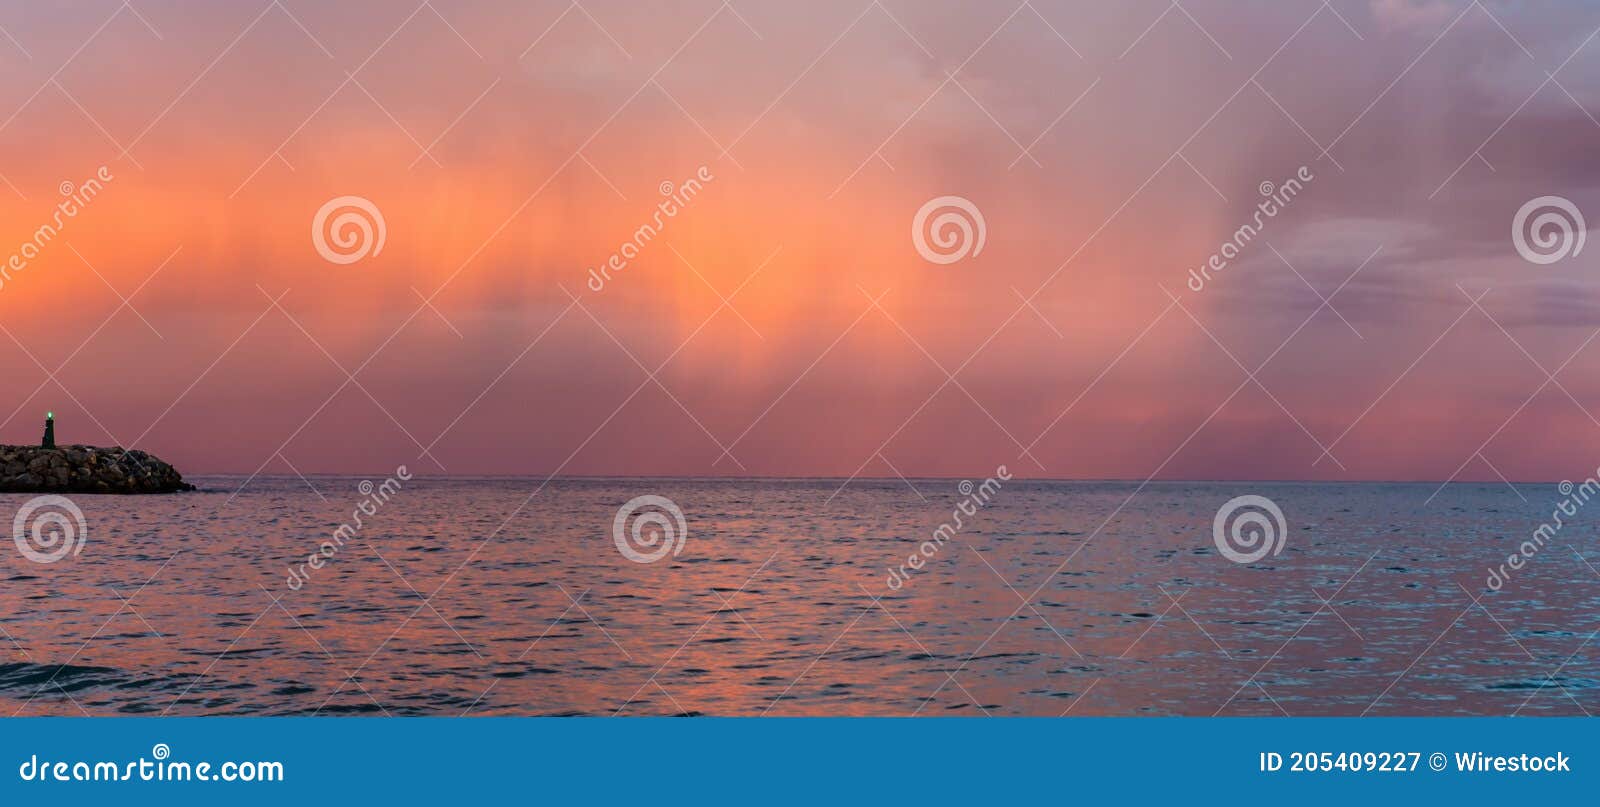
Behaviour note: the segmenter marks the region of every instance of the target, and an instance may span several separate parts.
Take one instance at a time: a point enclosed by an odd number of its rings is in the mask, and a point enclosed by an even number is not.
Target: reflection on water
[[[814,714],[1264,714],[1578,714],[1600,708],[1600,577],[1600,549],[1584,513],[1497,593],[1485,589],[1486,566],[1499,563],[1547,517],[1554,486],[1502,486],[1454,485],[1426,504],[1434,485],[1152,484],[1132,498],[1136,484],[1010,482],[897,591],[884,581],[945,520],[962,497],[954,480],[855,482],[830,501],[838,481],[567,480],[536,490],[538,480],[417,480],[381,508],[298,592],[287,588],[288,569],[328,540],[362,498],[357,479],[315,478],[320,497],[297,478],[257,479],[230,501],[239,478],[198,478],[205,492],[171,497],[77,497],[91,530],[81,555],[48,565],[31,564],[11,547],[0,553],[0,703],[6,714]],[[1271,497],[1290,525],[1283,553],[1247,567],[1226,561],[1212,544],[1211,521],[1221,503],[1246,492]],[[648,565],[624,559],[609,534],[618,506],[642,494],[663,494],[681,506],[690,528],[682,554]],[[13,514],[28,496],[0,496],[0,514]]]

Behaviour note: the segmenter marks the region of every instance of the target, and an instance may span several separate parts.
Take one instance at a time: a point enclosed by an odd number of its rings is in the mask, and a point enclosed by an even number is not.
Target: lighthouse
[[[42,445],[43,449],[54,449],[56,446],[55,442],[53,412],[47,412],[44,435]]]

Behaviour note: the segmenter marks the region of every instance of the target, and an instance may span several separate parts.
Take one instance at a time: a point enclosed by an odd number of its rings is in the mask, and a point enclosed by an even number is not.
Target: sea
[[[1586,715],[1600,707],[1600,544],[1585,493],[1555,484],[1028,481],[1021,479],[663,479],[426,478],[199,476],[199,492],[166,496],[0,496],[0,517],[15,515],[13,541],[0,546],[0,709],[11,715],[676,715],[693,716]]]

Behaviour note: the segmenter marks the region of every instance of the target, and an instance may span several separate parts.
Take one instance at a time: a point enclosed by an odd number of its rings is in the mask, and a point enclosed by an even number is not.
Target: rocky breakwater
[[[168,493],[194,490],[173,466],[143,451],[76,445],[48,448],[33,446],[0,445],[0,493],[75,493],[142,494]]]

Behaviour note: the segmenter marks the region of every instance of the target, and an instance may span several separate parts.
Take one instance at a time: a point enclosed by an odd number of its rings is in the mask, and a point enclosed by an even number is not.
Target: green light
[[[47,419],[53,419],[53,412],[47,412]]]

